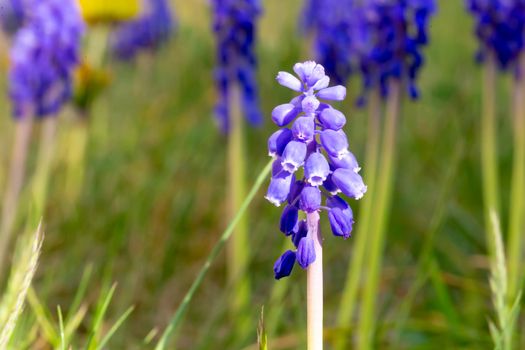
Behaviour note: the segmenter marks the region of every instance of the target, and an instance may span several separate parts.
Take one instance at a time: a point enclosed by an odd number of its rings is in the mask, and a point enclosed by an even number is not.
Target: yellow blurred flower
[[[139,14],[140,8],[139,0],[80,0],[80,4],[84,18],[89,23],[111,22],[126,21],[134,18]]]

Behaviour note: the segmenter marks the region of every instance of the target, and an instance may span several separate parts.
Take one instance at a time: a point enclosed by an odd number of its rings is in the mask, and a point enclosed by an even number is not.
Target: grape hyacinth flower
[[[346,95],[346,89],[341,85],[328,87],[330,79],[326,74],[323,66],[313,61],[308,61],[294,65],[294,70],[299,79],[287,72],[279,72],[277,79],[278,83],[299,93],[290,103],[277,106],[272,113],[272,119],[281,129],[272,134],[268,141],[269,155],[274,158],[271,181],[265,198],[276,206],[284,205],[280,226],[281,232],[290,237],[297,250],[285,252],[276,262],[274,268],[275,278],[279,279],[289,275],[295,262],[305,269],[316,260],[313,232],[307,228],[307,220],[299,219],[299,211],[304,212],[308,216],[322,210],[327,211],[333,235],[345,238],[350,237],[354,220],[351,208],[339,193],[354,199],[360,199],[367,190],[359,173],[359,167],[355,158],[350,151],[347,137],[342,128],[346,122],[345,115],[331,106],[326,101],[342,101]],[[323,197],[326,201],[323,207]]]
[[[0,226],[0,271],[1,271],[15,221],[19,195],[25,176],[25,165],[30,141],[33,117],[41,118],[55,115],[71,96],[73,72],[78,62],[84,25],[76,0],[27,0],[26,17],[23,25],[14,36],[10,50],[9,93],[13,108],[13,116],[16,122],[12,155],[2,209],[2,218]],[[50,117],[44,120],[41,130],[42,135],[37,165],[38,183],[34,188],[36,207],[42,208],[53,145],[57,118]]]
[[[408,92],[411,98],[417,98],[419,94],[416,84],[417,75],[424,61],[421,50],[428,42],[428,22],[430,17],[436,10],[435,0],[370,0],[359,6],[354,15],[356,21],[353,47],[358,57],[359,67],[363,81],[363,96],[359,99],[362,104],[365,100],[364,96],[370,89],[379,88],[382,96],[387,97],[389,90],[389,83],[390,79],[406,80]]]
[[[474,18],[475,32],[479,45],[477,56],[478,61],[483,63],[483,87],[481,124],[481,149],[484,213],[489,255],[494,259],[495,249],[492,238],[497,234],[491,221],[492,215],[500,216],[501,188],[499,178],[497,137],[498,133],[497,106],[497,87],[498,71],[514,73],[512,77],[512,91],[513,159],[512,176],[510,192],[508,228],[508,276],[509,281],[508,294],[509,300],[514,300],[522,287],[523,266],[524,258],[522,251],[523,241],[523,227],[525,223],[525,202],[523,198],[523,189],[525,185],[525,117],[525,103],[523,99],[525,92],[525,82],[524,78],[525,64],[524,46],[525,40],[525,0],[494,0],[490,1],[472,0],[465,0],[465,5]],[[512,344],[505,344],[507,348],[512,348]]]
[[[484,61],[489,53],[494,56],[500,68],[504,70],[516,66],[516,62],[524,47],[525,13],[525,1],[519,0],[510,1],[504,0],[494,0],[490,1],[482,0],[466,0],[465,2],[468,9],[475,18],[475,33],[479,41],[480,46],[477,55],[478,60]]]
[[[258,0],[212,0],[213,14],[213,28],[217,42],[217,66],[215,72],[215,80],[218,91],[218,99],[215,109],[215,114],[220,127],[223,132],[228,132],[230,128],[230,109],[234,108],[229,101],[235,84],[240,88],[242,110],[249,123],[256,126],[262,122],[262,117],[258,103],[258,93],[256,81],[256,59],[254,51],[254,44],[256,28],[256,21],[262,11]]]
[[[13,114],[15,118],[22,118],[30,114],[41,117],[56,113],[60,108],[71,96],[73,72],[79,60],[81,39],[84,29],[84,24],[78,6],[74,0],[33,0],[28,4],[30,11],[25,24],[15,35],[10,52],[9,91],[13,104]]]
[[[111,40],[111,45],[113,53],[116,57],[122,60],[132,60],[140,51],[156,51],[169,39],[174,27],[174,20],[167,0],[144,0],[143,5],[144,11],[140,17],[131,21],[122,23],[113,34]]]
[[[353,59],[352,37],[353,35],[353,19],[354,13],[353,8],[355,0],[307,0],[304,5],[301,18],[301,29],[307,33],[314,35],[313,43],[318,61],[325,68],[326,74],[334,79],[335,83],[345,85],[352,71]]]
[[[2,29],[6,34],[10,36],[15,34],[18,29],[22,26],[26,18],[26,13],[25,4],[24,0],[0,0],[0,25]]]

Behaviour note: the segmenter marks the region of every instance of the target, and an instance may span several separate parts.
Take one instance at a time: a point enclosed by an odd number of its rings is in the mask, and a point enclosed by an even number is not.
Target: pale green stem
[[[165,330],[154,350],[160,350],[165,349],[169,339],[180,323],[184,314],[192,299],[195,292],[202,282],[211,265],[222,249],[224,245],[228,240],[261,186],[270,172],[272,162],[269,162],[261,172],[258,177],[255,183],[248,194],[245,198],[239,210],[219,239],[208,256],[203,266],[196,277],[187,293],[185,295],[181,303],[175,312],[169,324]]]
[[[319,212],[307,213],[308,236],[313,239],[316,258],[314,262],[309,265],[307,269],[307,350],[323,350],[323,275],[322,238],[319,223]]]
[[[233,218],[238,211],[245,197],[245,158],[243,134],[243,117],[241,109],[241,92],[238,86],[234,85],[231,90],[231,99],[229,105],[231,106],[230,121],[230,128],[228,136],[228,183],[229,219]],[[247,216],[245,215],[240,220],[227,246],[227,263],[228,279],[229,283],[233,288],[230,298],[230,311],[237,321],[241,324],[245,322],[241,316],[248,306],[250,298],[250,281],[246,272],[249,261],[250,252],[247,231]]]
[[[390,84],[388,98],[386,103],[385,122],[380,165],[378,169],[377,189],[375,200],[374,221],[370,235],[371,246],[367,250],[368,260],[366,265],[368,268],[368,273],[363,295],[363,304],[361,309],[358,330],[358,349],[364,350],[368,350],[372,348],[373,333],[375,329],[376,307],[383,252],[385,241],[386,226],[388,222],[389,217],[392,187],[394,172],[394,166],[397,127],[401,94],[399,81],[395,81]]]
[[[70,203],[76,202],[83,184],[85,171],[84,160],[85,156],[89,130],[88,125],[89,114],[88,116],[74,116],[76,117],[71,128],[66,136],[68,147],[66,151],[67,161],[65,185],[65,191]]]
[[[355,236],[355,244],[352,250],[352,256],[348,266],[345,286],[343,290],[341,302],[339,306],[339,310],[337,324],[339,328],[349,328],[356,305],[356,300],[360,283],[364,257],[367,250],[367,245],[369,245],[371,220],[374,203],[374,194],[376,183],[377,162],[378,154],[380,132],[381,104],[379,92],[375,89],[371,94],[369,102],[369,112],[367,146],[367,153],[365,159],[365,170],[364,178],[367,185],[367,192],[363,200],[363,206],[361,214],[356,223],[357,227],[357,233]],[[336,339],[335,349],[342,350],[347,349],[348,332],[340,332],[340,335]]]
[[[497,134],[495,105],[496,71],[496,64],[493,57],[489,56],[484,67],[483,98],[483,107],[481,125],[481,156],[482,170],[483,192],[484,206],[485,226],[487,233],[486,239],[488,248],[489,255],[492,256],[494,249],[491,238],[494,233],[489,232],[493,229],[490,219],[490,210],[493,209],[499,218],[499,195],[498,191],[499,187],[497,159]]]
[[[520,61],[520,76],[515,78],[513,92],[513,119],[514,143],[513,166],[510,204],[508,245],[507,249],[508,253],[509,281],[509,294],[510,300],[514,300],[522,285],[523,273],[523,236],[525,233],[524,221],[525,215],[524,198],[525,194],[525,104],[525,84],[523,76],[525,67],[525,56],[521,54]]]
[[[33,120],[32,113],[28,113],[22,118],[16,122],[14,140],[8,177],[4,194],[2,213],[2,221],[0,225],[0,281],[3,274],[6,255],[9,250],[10,242],[18,210],[20,192],[24,182],[26,167],[26,163],[30,142]]]
[[[42,121],[42,125],[40,139],[37,166],[32,182],[33,206],[33,219],[38,220],[43,216],[45,207],[49,179],[52,163],[56,138],[57,116],[51,116],[46,118]]]

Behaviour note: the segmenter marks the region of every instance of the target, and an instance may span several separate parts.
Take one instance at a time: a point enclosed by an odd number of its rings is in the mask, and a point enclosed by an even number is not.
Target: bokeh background
[[[101,295],[116,281],[117,287],[106,317],[109,326],[132,304],[136,308],[112,339],[107,349],[151,349],[156,330],[163,330],[228,221],[226,209],[226,139],[218,130],[212,115],[215,93],[213,78],[214,52],[209,3],[203,0],[171,1],[179,21],[176,34],[159,53],[132,63],[110,62],[111,84],[95,104],[90,123],[84,183],[78,200],[70,201],[64,189],[64,162],[69,132],[74,126],[72,109],[62,112],[45,216],[45,243],[34,285],[37,298],[55,322],[57,304],[66,312],[73,301],[83,275],[91,273],[83,303],[89,309],[76,337],[78,342],[88,336],[88,326]],[[472,32],[472,21],[461,1],[442,0],[430,26],[430,44],[425,50],[426,62],[419,81],[421,100],[403,102],[393,202],[380,285],[377,349],[486,349],[492,347],[486,319],[492,316],[483,218],[480,167],[480,68],[474,61],[476,45]],[[298,270],[285,281],[274,281],[272,267],[286,241],[278,229],[279,211],[264,199],[263,188],[248,210],[252,255],[249,270],[254,290],[252,303],[244,312],[253,325],[248,331],[228,311],[227,297],[232,291],[225,278],[224,256],[220,256],[193,300],[174,344],[180,349],[254,349],[260,310],[264,304],[270,349],[305,349],[305,275]],[[265,122],[260,129],[247,129],[248,184],[252,183],[268,160],[265,140],[276,128],[269,119],[272,108],[291,99],[292,93],[275,82],[276,73],[312,56],[308,40],[299,34],[298,23],[302,2],[298,0],[264,0],[256,50],[259,61],[258,79]],[[325,326],[329,334],[333,327],[354,240],[325,239]],[[511,160],[511,129],[507,97],[510,80],[503,79],[498,83],[501,183],[503,198],[503,217],[506,217]],[[353,106],[361,85],[358,78],[350,78],[348,98],[339,106],[349,119],[346,128],[353,151],[363,161],[366,142],[366,113]],[[4,186],[14,127],[7,95],[6,65],[1,67],[0,93],[0,190]],[[28,348],[47,349],[41,330],[31,331],[37,323],[33,306],[25,308],[22,325],[33,340]],[[276,288],[289,288],[282,299],[270,300]],[[32,155],[28,172],[35,166]],[[31,148],[39,147],[36,138]]]

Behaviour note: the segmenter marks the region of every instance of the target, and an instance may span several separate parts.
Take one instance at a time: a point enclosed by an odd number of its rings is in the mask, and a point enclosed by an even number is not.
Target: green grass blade
[[[116,284],[113,284],[112,286],[103,299],[101,299],[97,308],[92,326],[91,333],[87,344],[86,349],[90,350],[94,350],[96,347],[97,340],[99,336],[101,331],[101,327],[103,320],[108,308],[116,288]]]
[[[154,350],[165,350],[168,339],[180,323],[183,315],[192,299],[195,292],[202,282],[212,263],[220,252],[236,226],[252,201],[270,172],[272,162],[269,162],[261,172],[255,182],[235,217],[234,217],[213,248],[200,271],[182,301],[162,335]]]
[[[96,349],[98,350],[102,350],[106,344],[125,321],[133,311],[134,310],[134,306],[130,306],[124,313],[115,323],[109,330],[105,336],[102,339]]]
[[[62,312],[60,307],[58,304],[57,308],[57,312],[59,323],[59,328],[60,342],[59,349],[61,350],[65,350],[66,348],[65,333],[64,328],[64,324]]]

